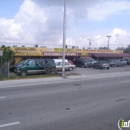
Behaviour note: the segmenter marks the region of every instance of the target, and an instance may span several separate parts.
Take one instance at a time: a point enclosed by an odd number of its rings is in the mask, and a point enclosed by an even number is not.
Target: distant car
[[[68,60],[69,63],[73,65],[74,65],[74,62],[70,60]]]
[[[102,69],[106,68],[107,69],[111,68],[110,67],[109,63],[105,61],[97,61],[93,66],[93,68]]]
[[[74,62],[74,63],[76,66],[77,67],[81,67],[86,68],[84,67],[89,67],[89,63],[88,59],[82,58],[76,58]]]
[[[127,65],[130,65],[130,57],[123,57],[122,59],[127,61]]]
[[[65,62],[65,70],[72,71],[74,69],[76,69],[76,66],[68,62]],[[57,61],[56,66],[57,71],[61,71],[62,69],[62,64],[63,66],[62,62],[58,62]]]
[[[114,60],[109,60],[108,62],[111,67],[115,67],[116,65],[116,61]]]
[[[119,67],[123,67],[124,66],[123,62],[119,59],[117,60],[115,60],[116,65],[114,66]]]
[[[128,65],[127,64],[127,60],[125,59],[120,59],[123,63],[124,66]]]
[[[98,61],[94,60],[90,60],[88,65],[90,66],[88,67],[93,67],[93,65]]]

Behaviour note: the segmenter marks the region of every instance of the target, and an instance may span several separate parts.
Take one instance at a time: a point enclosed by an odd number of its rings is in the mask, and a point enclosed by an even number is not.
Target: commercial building
[[[62,57],[62,48],[57,48],[51,49],[47,48],[33,47],[12,47],[11,49],[16,52],[15,55],[15,61],[18,62],[22,60],[24,60],[30,58],[53,58],[57,59],[55,58],[61,59]],[[123,51],[119,50],[100,50],[84,49],[66,49],[66,59],[73,60],[77,57],[91,57],[95,59],[100,59],[115,58],[130,57],[130,55],[128,54],[124,54]]]

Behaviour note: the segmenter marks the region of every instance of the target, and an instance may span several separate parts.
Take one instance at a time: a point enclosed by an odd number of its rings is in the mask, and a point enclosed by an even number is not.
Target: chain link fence
[[[4,77],[9,77],[9,67],[10,69],[9,65],[10,66],[9,62],[4,63],[2,64],[1,62],[0,69],[0,78],[2,81]]]

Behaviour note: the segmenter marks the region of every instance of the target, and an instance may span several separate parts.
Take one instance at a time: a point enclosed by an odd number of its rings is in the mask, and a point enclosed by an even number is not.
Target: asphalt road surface
[[[124,77],[119,77],[103,79],[98,79],[87,81],[71,81],[66,83],[62,83],[42,85],[36,86],[37,85],[30,86],[26,86],[10,88],[1,88],[0,91],[0,130],[118,130],[117,124],[119,119],[124,118],[127,122],[130,118],[130,76],[122,76]]]
[[[66,71],[66,73],[72,73],[72,72],[81,74],[86,75],[94,74],[107,73],[120,72],[126,72],[130,71],[130,66],[128,65],[129,66],[119,67],[110,67],[110,69],[109,70],[105,69],[100,69],[86,68],[77,67],[75,70],[71,71]]]

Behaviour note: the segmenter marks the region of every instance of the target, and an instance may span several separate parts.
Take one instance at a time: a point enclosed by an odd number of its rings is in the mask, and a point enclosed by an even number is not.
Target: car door
[[[65,70],[68,70],[70,66],[71,65],[67,62],[65,62]]]
[[[30,60],[29,60],[26,68],[28,73],[30,74],[34,74],[37,73],[36,68],[36,63],[34,59]]]
[[[56,69],[59,71],[63,70],[62,69],[62,62],[58,62],[56,65]]]

